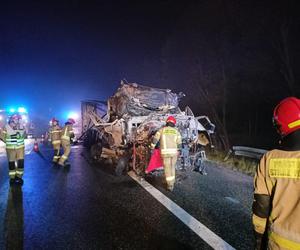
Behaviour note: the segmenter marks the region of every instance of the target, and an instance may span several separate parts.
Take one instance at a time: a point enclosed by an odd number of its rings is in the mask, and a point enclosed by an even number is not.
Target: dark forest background
[[[171,87],[176,90],[185,92],[188,96],[183,100],[183,104],[188,105],[198,114],[207,114],[216,125],[219,138],[226,149],[233,145],[246,145],[264,148],[270,148],[277,144],[278,138],[272,124],[272,113],[275,106],[280,100],[288,96],[299,96],[299,51],[299,12],[295,1],[235,1],[216,0],[212,1],[198,1],[187,5],[171,32],[167,35],[161,51],[158,81],[160,86]]]

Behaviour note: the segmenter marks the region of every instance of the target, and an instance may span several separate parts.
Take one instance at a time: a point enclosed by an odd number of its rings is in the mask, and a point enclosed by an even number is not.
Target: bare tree
[[[222,146],[225,151],[228,151],[230,148],[230,144],[229,139],[228,132],[226,128],[226,112],[227,92],[226,83],[227,79],[224,67],[222,67],[222,80],[219,86],[222,91],[220,98],[222,100],[218,100],[215,95],[211,95],[205,85],[209,85],[208,81],[211,81],[205,77],[201,65],[199,65],[199,78],[194,83],[193,89],[194,87],[195,91],[193,92],[199,94],[195,96],[198,98],[196,100],[201,104],[205,103],[207,106],[211,116],[211,119],[215,122],[218,129],[218,136],[221,141]],[[221,111],[222,109],[221,116],[219,114],[220,107],[218,107],[218,103],[222,106]]]
[[[280,73],[281,72],[289,88],[290,95],[294,95],[296,91],[295,88],[295,78],[292,66],[290,50],[289,45],[289,38],[290,22],[286,21],[284,21],[280,26],[278,39],[274,39],[272,43],[279,56],[281,65]]]

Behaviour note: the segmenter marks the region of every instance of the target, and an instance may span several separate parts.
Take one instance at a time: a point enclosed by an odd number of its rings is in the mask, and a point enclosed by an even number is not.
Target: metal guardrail
[[[254,148],[250,147],[240,146],[234,146],[233,145],[232,150],[229,151],[224,160],[225,161],[228,159],[231,154],[238,156],[242,156],[247,157],[254,159],[258,159],[259,160],[262,156],[264,154],[268,151],[267,150]]]
[[[267,151],[268,150],[254,148],[241,146],[233,146],[232,148],[234,155],[241,156],[243,156],[251,158],[260,159],[264,153],[265,154]]]

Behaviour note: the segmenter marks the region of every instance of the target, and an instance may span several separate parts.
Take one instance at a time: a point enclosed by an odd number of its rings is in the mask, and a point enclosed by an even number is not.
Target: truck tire
[[[100,132],[96,129],[94,128],[90,128],[92,129],[87,130],[84,140],[83,144],[87,149],[91,149],[92,146],[100,142],[101,142],[101,136]]]
[[[98,143],[91,146],[90,151],[90,157],[94,160],[96,160],[94,161],[100,160],[102,152],[102,144],[103,143],[99,142]]]
[[[125,174],[125,173],[127,169],[129,160],[128,157],[124,156],[120,158],[119,159],[117,163],[115,168],[115,172],[116,176],[120,176],[124,174]]]

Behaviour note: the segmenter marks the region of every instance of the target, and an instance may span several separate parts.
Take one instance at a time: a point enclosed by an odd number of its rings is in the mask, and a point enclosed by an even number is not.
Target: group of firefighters
[[[0,138],[6,145],[6,150],[8,162],[10,183],[11,185],[16,184],[23,185],[24,163],[26,130],[22,122],[22,116],[18,114],[14,114],[9,117],[8,123],[6,124],[4,128],[0,128]],[[54,153],[53,162],[62,166],[70,165],[67,161],[71,150],[71,141],[74,136],[73,127],[75,120],[71,118],[67,120],[64,127],[62,129],[59,125],[59,121],[54,118],[51,121],[51,126],[49,132],[49,138],[52,143],[54,149]],[[62,145],[63,151],[63,155],[60,155],[60,149]]]
[[[300,249],[300,132],[300,99],[294,97],[290,97],[281,101],[274,110],[273,121],[277,131],[281,136],[279,148],[268,152],[263,156],[257,168],[254,180],[254,199],[252,208],[253,214],[252,218],[256,239],[256,249]],[[166,121],[166,125],[157,131],[153,138],[151,149],[159,148],[164,168],[166,182],[168,190],[173,190],[175,182],[175,167],[181,146],[182,141],[180,133],[176,128],[176,119],[171,115]],[[22,178],[24,170],[24,146],[25,130],[20,121],[23,118],[17,114],[10,117],[7,125],[1,130],[0,137],[6,144],[9,169],[10,183],[18,183],[23,184]],[[70,145],[71,139],[74,135],[72,126],[76,122],[72,119],[68,120],[63,128],[60,127],[57,119],[53,118],[51,122],[50,137],[54,150],[53,162],[57,163],[62,166],[66,166],[66,161],[70,153]],[[60,149],[61,145],[65,153],[60,157]]]
[[[74,137],[73,126],[75,124],[75,120],[71,118],[68,119],[63,128],[59,127],[59,122],[56,118],[52,118],[51,123],[50,121],[51,125],[49,132],[49,140],[52,144],[54,150],[53,163],[63,166],[69,165],[69,162],[67,161],[71,151],[71,141]],[[61,146],[63,149],[63,155],[60,155],[60,150]]]

